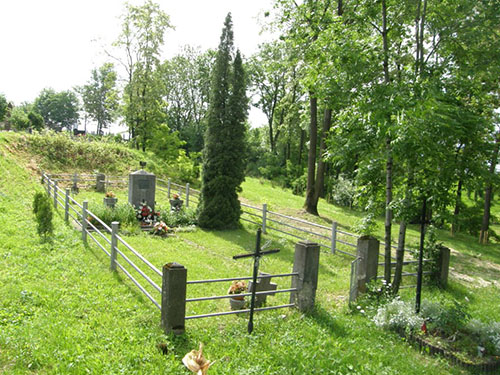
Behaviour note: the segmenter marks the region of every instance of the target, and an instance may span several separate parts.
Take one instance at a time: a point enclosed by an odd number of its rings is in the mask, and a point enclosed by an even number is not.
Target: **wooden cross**
[[[260,227],[257,231],[256,244],[256,248],[254,253],[233,256],[233,259],[238,259],[242,258],[253,257],[254,259],[252,282],[253,285],[257,285],[257,278],[260,258],[265,255],[276,253],[280,251],[279,249],[275,249],[266,251],[262,251],[260,245],[261,235],[261,231]],[[253,329],[253,314],[255,306],[256,300],[256,295],[255,295],[257,287],[252,288],[249,323],[248,324],[248,334],[252,333]]]

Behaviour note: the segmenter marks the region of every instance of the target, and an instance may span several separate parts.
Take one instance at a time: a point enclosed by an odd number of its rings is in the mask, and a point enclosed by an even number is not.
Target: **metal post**
[[[57,198],[58,182],[56,181],[54,181],[54,197],[53,195],[54,203],[54,208],[57,209]]]
[[[168,263],[163,268],[161,310],[161,324],[166,334],[167,333],[182,334],[185,330],[186,291],[187,269],[179,263]]]
[[[262,215],[262,231],[265,235],[267,233],[266,230],[267,208],[267,204],[263,204]]]
[[[189,206],[189,190],[190,186],[188,182],[186,185],[186,192],[185,196],[186,208],[190,207]]]
[[[49,176],[47,176],[47,191],[49,198],[51,195],[51,180]]]
[[[169,177],[167,183],[168,199],[170,199],[171,195],[171,180]]]
[[[69,220],[69,200],[70,190],[71,189],[67,188],[65,190],[65,210],[64,219],[67,224]]]
[[[336,250],[336,246],[337,230],[337,222],[333,222],[332,225],[331,244],[331,250],[332,254],[335,254]]]
[[[117,247],[117,235],[119,227],[119,222],[115,221],[111,223],[112,230],[111,235],[111,242],[110,263],[110,268],[112,271],[116,271],[116,267]]]
[[[87,244],[87,226],[88,226],[87,222],[87,218],[88,202],[86,199],[84,202],[83,200],[82,211],[82,220],[81,224],[82,232],[82,241],[85,243],[83,244]]]

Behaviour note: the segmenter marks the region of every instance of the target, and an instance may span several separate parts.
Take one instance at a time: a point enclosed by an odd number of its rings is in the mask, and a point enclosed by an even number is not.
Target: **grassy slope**
[[[105,255],[95,246],[83,247],[77,233],[63,224],[60,217],[56,214],[56,231],[53,244],[41,244],[37,238],[31,211],[31,201],[34,191],[40,188],[35,178],[26,169],[15,166],[21,161],[15,159],[0,134],[0,223],[0,270],[0,305],[0,374],[90,374],[136,373],[187,374],[180,361],[183,355],[201,342],[205,343],[207,356],[218,361],[210,370],[209,374],[316,374],[321,372],[336,374],[459,374],[464,372],[443,361],[421,355],[395,335],[380,331],[361,315],[347,313],[345,302],[348,285],[349,259],[322,255],[317,310],[311,315],[303,315],[291,309],[257,314],[255,333],[251,336],[246,335],[246,318],[234,316],[188,321],[186,335],[179,337],[166,337],[159,327],[159,311],[121,274],[110,273]],[[254,228],[246,227],[237,231],[207,232],[198,230],[166,239],[152,238],[146,234],[126,239],[157,266],[174,260],[187,266],[188,280],[249,274],[249,261],[232,261],[231,256],[252,248],[254,243]],[[449,294],[456,297],[470,296],[472,310],[485,320],[496,316],[495,302],[481,309],[481,299],[490,298],[493,290],[482,288],[471,294],[462,284],[452,281]],[[291,243],[278,237],[268,235],[283,252],[263,260],[263,270],[270,272],[285,272],[290,270],[293,259]],[[256,190],[251,197],[253,180],[249,180],[244,187],[244,195],[258,204],[260,197],[275,207],[301,207],[293,202],[298,198],[279,191]],[[200,313],[212,308],[227,310],[225,301],[188,306],[188,314]],[[189,295],[224,294],[227,285],[187,290]],[[166,357],[155,347],[158,342],[166,343],[170,350]],[[286,302],[286,297],[275,296],[272,303]],[[270,202],[273,198],[290,201]],[[319,206],[323,213],[327,206]]]

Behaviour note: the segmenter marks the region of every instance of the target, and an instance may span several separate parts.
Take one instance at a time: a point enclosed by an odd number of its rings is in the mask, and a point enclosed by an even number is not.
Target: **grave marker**
[[[143,170],[138,171],[134,172],[129,175],[129,191],[128,202],[132,205],[137,208],[144,202],[153,210],[155,205],[155,198],[156,176]]]

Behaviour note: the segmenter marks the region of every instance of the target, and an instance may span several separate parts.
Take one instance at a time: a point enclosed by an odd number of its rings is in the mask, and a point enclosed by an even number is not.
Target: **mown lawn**
[[[210,374],[459,374],[466,372],[442,360],[421,354],[396,335],[379,330],[363,315],[350,313],[346,305],[350,259],[322,253],[317,308],[312,314],[302,314],[294,310],[280,310],[256,314],[254,335],[246,334],[247,319],[243,316],[230,316],[187,321],[187,334],[178,337],[165,335],[159,326],[160,317],[158,309],[120,272],[114,273],[109,270],[109,261],[103,252],[89,241],[90,246],[86,247],[80,242],[80,233],[63,223],[60,214],[55,216],[55,233],[52,243],[40,243],[30,209],[33,193],[40,188],[36,180],[25,170],[15,166],[7,153],[0,156],[0,220],[2,226],[0,236],[0,374],[189,374],[180,361],[183,356],[203,342],[207,358],[218,361],[208,370]],[[234,261],[231,256],[253,249],[256,228],[244,226],[241,230],[213,232],[199,230],[177,234],[165,239],[143,234],[125,238],[159,268],[166,262],[176,261],[188,267],[188,280],[250,274],[251,264],[248,260]],[[293,243],[269,234],[273,247],[279,247],[282,251],[265,259],[261,269],[268,272],[288,272],[292,266]],[[490,319],[495,316],[493,306],[482,307],[481,298],[497,303],[498,299],[485,289],[471,293],[459,283],[452,281],[449,295],[462,298],[466,295],[477,295],[471,301],[471,308],[482,318]],[[226,300],[215,303],[188,305],[188,314],[228,309]],[[229,285],[219,285],[205,289],[189,287],[187,295],[224,294]],[[269,304],[281,303],[281,296],[270,297]],[[166,355],[156,347],[162,343],[169,349]],[[281,289],[288,281],[278,280]]]

